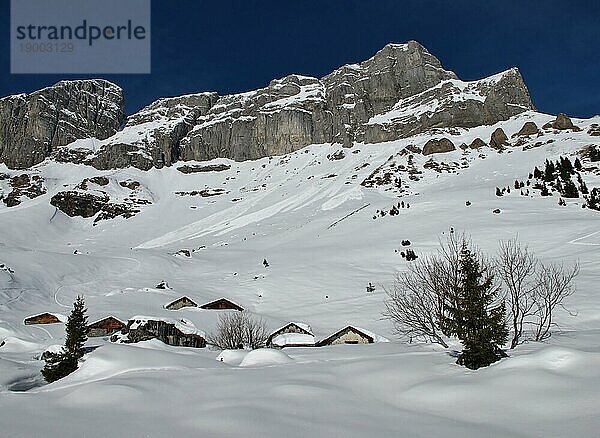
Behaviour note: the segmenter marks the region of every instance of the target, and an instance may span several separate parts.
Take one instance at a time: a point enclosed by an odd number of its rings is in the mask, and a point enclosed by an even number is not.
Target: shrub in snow
[[[231,349],[242,349],[246,348],[253,349],[259,348],[265,345],[268,335],[266,323],[262,318],[258,318],[245,311],[240,312],[232,312],[222,313],[219,317],[215,332],[209,335],[207,342],[213,346],[222,350]]]

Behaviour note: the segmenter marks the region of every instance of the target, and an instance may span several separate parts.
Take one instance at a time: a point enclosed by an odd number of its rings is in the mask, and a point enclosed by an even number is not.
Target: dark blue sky
[[[565,112],[574,116],[587,117],[600,113],[600,1],[528,0],[477,1],[455,0],[384,1],[328,0],[252,1],[152,0],[152,75],[118,75],[104,76],[125,88],[128,115],[159,97],[214,90],[222,94],[249,90],[264,86],[272,79],[292,72],[321,77],[340,65],[366,59],[389,42],[419,41],[440,59],[445,68],[453,70],[464,80],[477,79],[518,65],[538,109],[549,113]],[[28,75],[11,75],[9,48],[9,0],[1,0],[0,27],[2,46],[0,53],[0,95],[32,91],[62,79],[82,76]]]

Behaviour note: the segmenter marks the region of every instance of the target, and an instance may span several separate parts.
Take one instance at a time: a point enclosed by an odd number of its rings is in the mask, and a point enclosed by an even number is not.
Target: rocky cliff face
[[[27,168],[39,163],[52,153],[56,148],[70,143],[78,139],[90,137],[105,139],[115,134],[124,121],[123,94],[119,87],[107,81],[101,80],[82,80],[78,81],[62,81],[50,87],[28,94],[10,96],[0,99],[0,161],[12,168]]]
[[[94,99],[105,104],[90,115],[98,114],[102,117],[88,117],[87,104],[70,106],[73,118],[66,120],[60,135],[53,134],[42,138],[30,130],[25,130],[19,140],[23,144],[35,137],[35,157],[27,160],[27,148],[0,158],[10,165],[32,165],[51,153],[59,160],[88,163],[99,169],[133,166],[143,169],[170,165],[179,160],[207,160],[220,157],[241,161],[292,152],[310,144],[335,142],[349,147],[355,142],[373,143],[406,137],[435,128],[470,127],[495,123],[527,110],[534,109],[526,87],[517,68],[479,81],[463,82],[452,72],[443,69],[440,62],[416,41],[403,44],[389,44],[363,63],[343,66],[321,79],[296,75],[274,80],[265,88],[235,95],[219,96],[215,93],[204,93],[158,100],[129,118],[123,130],[113,134],[120,119],[118,109],[108,112],[105,108],[109,102],[121,109],[120,90],[96,88],[98,95]],[[18,116],[19,123],[5,123],[3,115],[0,127],[27,125],[25,116]],[[99,141],[76,142],[62,148],[56,147],[91,135]],[[48,122],[41,124],[44,128],[62,125]],[[87,98],[71,97],[74,101],[91,100],[89,94]],[[90,92],[89,87],[82,91],[83,96]]]

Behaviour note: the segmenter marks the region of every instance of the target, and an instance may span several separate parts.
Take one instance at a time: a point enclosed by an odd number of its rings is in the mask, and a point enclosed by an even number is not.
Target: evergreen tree
[[[460,279],[458,287],[449,294],[445,315],[440,318],[442,327],[446,335],[456,335],[462,342],[464,348],[458,359],[457,363],[471,369],[476,369],[487,366],[505,356],[500,347],[506,342],[508,335],[505,318],[505,307],[504,303],[491,307],[498,297],[498,288],[493,285],[493,275],[483,268],[477,255],[463,245],[460,258]]]
[[[576,157],[574,165],[576,170],[580,171],[582,170],[582,166],[581,162],[578,157]]]
[[[500,188],[496,187],[496,196],[500,197],[503,196],[502,190]]]
[[[600,161],[600,149],[594,146],[592,146],[589,150],[589,157],[591,162],[593,162]]]
[[[584,194],[584,195],[589,193],[587,186],[583,180],[581,176],[582,175],[578,173],[578,181],[580,188],[581,193]]]
[[[553,162],[548,160],[546,160],[545,165],[544,176],[543,174],[545,182],[550,182],[554,180],[555,167]]]
[[[543,175],[542,171],[537,168],[537,166],[536,166],[533,173],[534,178],[538,179],[542,179]]]
[[[548,189],[546,185],[547,184],[543,184],[541,188],[541,193],[540,191],[541,196],[549,196],[550,194]]]
[[[560,177],[563,181],[567,181],[570,180],[573,169],[572,165],[569,159],[561,157],[560,160],[560,167],[558,168],[560,176]]]
[[[565,198],[579,198],[579,192],[576,186],[573,182],[573,181],[569,179],[570,180],[566,181],[563,187],[562,193]]]
[[[85,304],[83,297],[78,296],[74,304],[66,325],[66,337],[65,344],[60,353],[51,353],[46,360],[46,364],[41,372],[46,381],[50,383],[66,376],[74,371],[78,368],[78,362],[83,356],[85,352],[84,345],[87,340],[87,320]]]
[[[594,210],[599,210],[600,212],[600,189],[596,188],[593,188],[590,193],[590,194],[586,199],[586,203],[587,207]]]

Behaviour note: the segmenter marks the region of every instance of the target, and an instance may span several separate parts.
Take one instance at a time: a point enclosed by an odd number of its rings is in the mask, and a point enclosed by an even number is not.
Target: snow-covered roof
[[[353,328],[359,331],[372,338],[374,343],[390,342],[389,339],[363,328],[355,326],[347,326]]]
[[[332,334],[321,341],[322,343],[334,337],[339,334],[345,330],[349,330],[356,331],[372,339],[373,343],[389,342],[389,339],[382,336],[374,333],[366,329],[357,326],[349,325],[337,331]]]
[[[108,316],[102,318],[89,323],[87,324],[90,326],[99,323],[108,319],[113,319],[118,321],[124,324],[124,322],[120,319],[112,315],[108,315]]]
[[[315,339],[314,335],[309,335],[302,333],[284,333],[277,336],[272,339],[271,343],[276,346],[281,347],[296,345],[315,346]]]
[[[23,321],[24,322],[29,319],[42,316],[45,315],[51,315],[57,318],[60,322],[64,323],[68,320],[67,316],[62,314],[50,312],[43,312],[36,314],[25,317]]]
[[[190,320],[183,318],[179,320],[161,317],[151,316],[136,315],[128,320],[133,322],[128,328],[134,330],[144,325],[150,321],[159,321],[174,325],[178,330],[185,334],[196,335],[202,336],[204,339],[206,336],[205,332],[196,328]]]
[[[309,333],[314,335],[314,334],[310,325],[305,323],[301,323],[292,321],[278,328],[271,333],[271,335],[272,335],[287,327],[292,324],[297,326],[303,330]]]
[[[201,305],[200,307],[203,308],[210,305],[217,303],[220,301],[225,301],[230,303],[235,306],[239,307],[240,309],[244,309],[243,308],[241,305],[234,301],[228,298],[222,297],[217,299],[216,299]]]
[[[168,303],[163,306],[165,308],[167,308],[172,305],[176,303],[181,300],[186,299],[190,301],[196,305],[197,307],[197,302],[196,304],[193,300],[186,296],[182,296]]]

